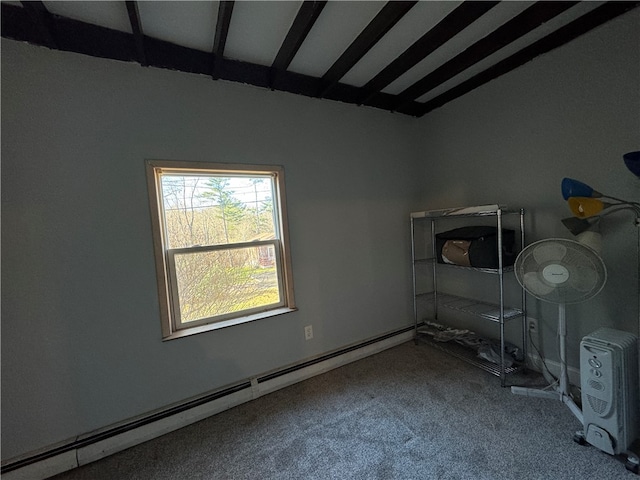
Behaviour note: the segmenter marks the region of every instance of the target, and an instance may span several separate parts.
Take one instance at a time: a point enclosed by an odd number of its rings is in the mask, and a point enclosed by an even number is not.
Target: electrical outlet
[[[538,324],[537,319],[532,318],[528,318],[528,329],[531,334],[536,334],[537,336],[538,330]]]
[[[309,325],[304,328],[305,335],[305,339],[308,340],[312,339],[313,337],[313,330],[312,325]]]

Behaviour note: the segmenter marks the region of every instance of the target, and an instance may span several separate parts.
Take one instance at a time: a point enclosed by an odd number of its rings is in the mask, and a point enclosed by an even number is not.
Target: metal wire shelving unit
[[[505,358],[505,326],[507,322],[520,319],[522,328],[522,347],[524,358],[526,358],[526,297],[522,290],[519,306],[505,306],[505,273],[514,269],[503,265],[502,242],[503,215],[519,215],[520,248],[525,245],[524,228],[524,209],[511,209],[498,205],[485,205],[473,207],[433,210],[411,213],[412,270],[414,299],[415,335],[416,343],[427,343],[499,377],[503,387],[506,383],[506,375],[519,370],[519,365],[507,365]],[[437,262],[436,241],[436,232],[442,222],[454,218],[460,219],[470,217],[491,217],[497,227],[498,245],[498,268],[476,268],[442,264]],[[453,342],[439,342],[434,340],[424,327],[424,323],[439,322],[439,314],[445,309],[451,310],[499,324],[501,354],[499,363],[495,363],[479,358],[474,350]],[[442,269],[457,269],[461,271],[473,271],[496,276],[499,302],[494,303],[440,291],[438,287],[438,277]],[[421,269],[430,269],[432,274],[432,289],[427,291],[418,291],[417,272]],[[415,239],[418,227],[428,230],[423,239]],[[431,316],[425,316],[423,312],[431,310]],[[424,305],[425,299],[429,307]],[[425,244],[418,245],[418,241]]]

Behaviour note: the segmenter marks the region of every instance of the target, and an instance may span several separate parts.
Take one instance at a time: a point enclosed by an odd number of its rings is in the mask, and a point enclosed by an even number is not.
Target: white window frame
[[[288,228],[284,182],[284,170],[282,166],[266,165],[225,164],[197,162],[156,160],[146,160],[147,183],[149,197],[158,290],[163,341],[231,326],[291,312],[296,310],[293,292],[292,269],[288,236]],[[272,240],[216,245],[198,246],[178,248],[169,248],[166,236],[161,181],[161,177],[166,174],[193,175],[217,175],[221,176],[246,175],[270,176],[273,180],[274,194],[273,200],[276,229],[276,238]],[[174,264],[175,255],[213,251],[217,251],[260,246],[273,246],[277,267],[280,302],[266,307],[258,307],[208,318],[182,323],[180,316],[180,310]]]

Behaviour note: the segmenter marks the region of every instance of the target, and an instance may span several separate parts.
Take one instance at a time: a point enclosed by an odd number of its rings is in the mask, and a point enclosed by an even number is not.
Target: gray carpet
[[[57,476],[56,480],[147,479],[296,479],[488,479],[621,479],[638,480],[637,476],[627,471],[621,461],[592,447],[578,445],[572,441],[572,434],[581,427],[568,409],[558,401],[512,395],[509,389],[500,387],[499,379],[430,347],[409,342],[399,346],[284,389],[102,460]],[[512,377],[517,383],[536,383],[538,376]]]

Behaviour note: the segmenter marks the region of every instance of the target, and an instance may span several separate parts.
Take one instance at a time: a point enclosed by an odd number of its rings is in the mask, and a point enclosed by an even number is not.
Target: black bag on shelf
[[[438,263],[451,264],[481,268],[498,268],[498,228],[491,226],[467,226],[436,234],[436,250]],[[511,266],[515,261],[517,255],[515,243],[515,231],[510,229],[502,229],[502,247],[503,267]]]

